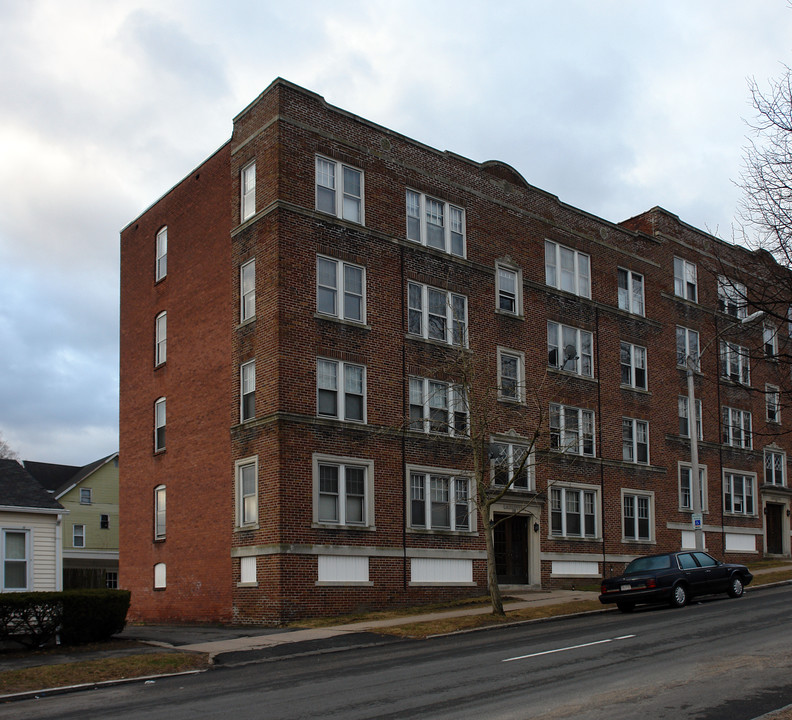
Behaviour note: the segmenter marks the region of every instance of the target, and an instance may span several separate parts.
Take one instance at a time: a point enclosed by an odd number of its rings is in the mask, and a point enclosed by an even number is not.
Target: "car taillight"
[[[601,587],[601,594],[605,594],[607,591],[607,586],[604,584],[602,584]]]
[[[646,587],[649,588],[656,588],[657,584],[656,579],[652,578],[648,578],[646,582]]]

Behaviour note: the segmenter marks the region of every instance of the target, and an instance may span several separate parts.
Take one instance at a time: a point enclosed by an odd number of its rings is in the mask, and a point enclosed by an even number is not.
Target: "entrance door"
[[[783,513],[784,506],[773,503],[767,503],[766,508],[766,532],[767,554],[783,554],[783,541],[782,537]]]
[[[529,584],[528,543],[529,516],[513,516],[495,515],[496,524],[494,531],[494,543],[497,575],[499,584]]]

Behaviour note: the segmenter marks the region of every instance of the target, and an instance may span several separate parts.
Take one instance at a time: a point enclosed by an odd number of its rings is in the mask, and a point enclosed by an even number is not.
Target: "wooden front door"
[[[499,584],[529,584],[528,542],[529,538],[529,516],[503,516],[496,515],[495,519],[498,523],[494,530],[494,542],[497,574]]]
[[[784,553],[783,544],[783,532],[782,528],[783,524],[783,514],[784,506],[773,503],[767,503],[766,508],[766,533],[767,553],[780,555]]]

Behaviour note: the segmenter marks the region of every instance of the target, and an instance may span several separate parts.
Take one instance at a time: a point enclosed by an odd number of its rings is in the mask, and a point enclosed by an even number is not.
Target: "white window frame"
[[[316,416],[365,424],[367,420],[367,379],[366,366],[356,363],[347,362],[330,358],[318,357],[316,368],[316,386],[317,390],[316,403]],[[331,414],[320,410],[321,406],[320,401],[321,393],[334,392],[336,413]],[[348,400],[350,396],[360,397],[362,403],[361,418],[348,417]],[[355,392],[347,388],[347,379],[351,374],[353,369],[361,371],[361,393]],[[321,384],[324,378],[329,377],[321,372],[323,365],[335,365],[335,388],[322,386]]]
[[[255,359],[244,363],[240,367],[240,422],[244,422],[256,418],[256,408],[255,404],[256,394],[256,365]]]
[[[650,448],[649,433],[649,422],[645,420],[625,417],[622,417],[622,426],[623,461],[629,463],[650,465],[650,461],[649,446]],[[641,450],[645,447],[645,459],[640,459],[642,454]],[[642,435],[645,441],[640,440]]]
[[[753,517],[757,515],[756,474],[724,468],[723,473],[723,495],[724,513],[730,515],[737,515]],[[742,480],[742,491],[739,495],[735,494],[735,481],[738,477]]]
[[[520,403],[525,402],[525,360],[524,353],[506,348],[497,347],[497,370],[498,398],[503,401]],[[514,377],[510,377],[505,373],[504,360],[511,360],[515,361],[515,372]],[[504,388],[504,382],[508,383],[507,387],[511,387],[512,382],[514,385],[513,391],[507,392]]]
[[[573,538],[590,540],[599,538],[600,528],[600,495],[599,488],[593,486],[580,484],[554,483],[550,489],[550,496],[548,504],[549,526],[550,537],[568,539]],[[576,514],[580,516],[580,533],[569,530],[570,518]],[[589,517],[593,519],[593,529],[588,530],[586,521]],[[556,518],[561,521],[557,528]],[[577,513],[573,510],[577,504]],[[587,512],[590,508],[593,512]]]
[[[154,452],[160,452],[166,450],[166,397],[159,397],[154,404]]]
[[[509,491],[524,492],[533,491],[535,487],[535,458],[528,445],[503,439],[493,438],[490,447],[490,474],[492,486],[503,487],[510,482]],[[498,482],[498,470],[501,466],[506,475],[506,482]],[[524,461],[522,456],[527,456]]]
[[[241,222],[245,222],[256,213],[256,163],[253,161],[244,166],[241,170],[240,175],[240,212]]]
[[[678,461],[678,471],[679,507],[680,511],[692,512],[692,495],[693,489],[691,485],[692,475],[692,467],[691,463],[683,461]],[[701,480],[701,505],[702,513],[708,513],[708,490],[707,465],[699,465],[699,476]],[[687,480],[683,479],[685,474],[687,475]],[[687,483],[687,489],[684,487]]]
[[[687,395],[678,395],[678,402],[679,436],[689,438],[690,432],[689,401]],[[702,404],[701,399],[696,399],[696,415],[697,436],[699,441],[703,441]],[[682,422],[684,419],[685,426],[683,433]]]
[[[235,525],[237,529],[256,529],[259,524],[259,478],[258,455],[240,459],[235,462]],[[252,480],[252,487],[246,482]]]
[[[312,456],[313,500],[313,526],[328,528],[375,529],[374,474],[374,460],[317,453]],[[363,499],[361,505],[363,518],[360,522],[347,519],[347,474],[350,469],[362,469],[364,473],[363,488]],[[321,488],[321,467],[335,467],[338,471],[338,477],[336,513],[337,519],[331,520],[321,516],[321,495],[332,495]]]
[[[747,317],[747,293],[746,286],[742,283],[730,279],[722,275],[718,275],[718,310],[723,313],[727,314],[739,319],[743,319]]]
[[[550,240],[545,240],[545,270],[546,284],[551,287],[583,297],[591,298],[591,259],[589,255]],[[564,282],[564,277],[571,277],[572,283]],[[562,267],[562,257],[566,258],[566,268]],[[572,270],[567,266],[570,259],[572,260]]]
[[[167,311],[163,311],[156,316],[155,323],[155,367],[165,363],[167,358]]]
[[[618,307],[627,312],[641,316],[645,316],[645,301],[644,290],[645,284],[644,275],[624,268],[617,268],[617,275],[618,297]]]
[[[693,361],[693,370],[700,371],[700,337],[698,331],[682,326],[676,325],[676,357],[677,367],[687,368],[687,357],[692,355]],[[679,351],[684,349],[684,357],[681,357],[682,353]],[[695,349],[693,345],[692,339],[695,339]]]
[[[594,377],[593,336],[592,332],[548,320],[547,325],[548,353],[548,366],[557,370],[571,373],[585,377]],[[574,347],[575,357],[568,357],[566,351],[569,346]],[[588,353],[584,352],[584,343],[587,339],[588,343]],[[573,342],[566,343],[565,341],[570,339],[571,334]],[[555,352],[555,362],[552,361]],[[571,361],[573,367],[568,367]]]
[[[436,197],[408,188],[406,192],[406,239],[462,258],[466,257],[466,221],[464,208],[442,200]],[[442,227],[442,243],[430,242],[430,226]],[[439,218],[441,222],[430,223],[429,217]]]
[[[365,225],[365,187],[363,170],[346,163],[323,156],[317,155],[315,159],[315,206],[318,211],[356,224]],[[356,195],[347,178],[347,173],[359,176],[359,194]],[[332,192],[332,209],[325,206],[325,201],[321,200],[323,193],[329,198]],[[323,169],[325,165],[333,168],[332,177],[332,185],[328,184],[329,176]]]
[[[779,387],[771,384],[765,384],[765,399],[766,419],[768,423],[781,424],[780,390]]]
[[[472,494],[472,480],[468,475],[455,471],[407,466],[408,515],[408,527],[411,532],[452,533],[470,534],[475,532],[475,515]],[[446,506],[449,520],[448,526],[433,523],[432,506],[442,504]],[[416,508],[423,506],[423,524],[416,520]],[[463,522],[459,522],[457,514],[460,507],[465,507]],[[447,492],[443,492],[443,483],[447,483]]]
[[[640,390],[648,390],[647,348],[624,341],[620,341],[620,355],[621,383],[622,387],[628,387]],[[629,381],[625,383],[624,380],[625,368],[629,373]],[[639,384],[639,371],[643,372],[643,384]],[[625,351],[629,358],[629,362],[625,364],[624,360]]]
[[[464,347],[468,346],[467,328],[468,302],[467,296],[423,284],[409,281],[407,292],[408,314],[408,334],[432,341]],[[444,295],[444,315],[430,310],[429,301],[431,294]],[[442,334],[432,330],[430,320],[434,318],[441,318],[444,324]],[[417,323],[420,319],[420,332],[418,332]]]
[[[158,485],[154,490],[154,541],[160,541],[166,539],[167,521],[167,490],[165,485]]]
[[[675,296],[683,298],[691,302],[698,303],[697,277],[697,269],[695,264],[679,257],[674,257],[674,292]]]
[[[722,440],[723,444],[733,447],[748,449],[752,449],[752,421],[751,412],[746,410],[742,410],[724,405],[722,409]]]
[[[82,487],[80,490],[80,498],[79,502],[83,505],[88,505],[92,504],[92,488]]]
[[[462,385],[421,377],[412,376],[408,378],[409,408],[409,429],[417,432],[446,434],[458,437],[466,437],[469,430],[469,409]]]
[[[496,289],[496,311],[517,317],[523,317],[522,280],[522,274],[521,270],[505,263],[496,263],[495,273]],[[513,284],[513,290],[507,287],[507,281]]]
[[[155,283],[165,278],[167,274],[167,225],[158,231],[156,235],[155,246]]]
[[[654,512],[654,492],[622,488],[621,493],[622,541],[626,543],[653,543],[655,538],[654,527],[655,523]],[[641,499],[646,501],[646,513],[647,533],[645,537],[639,536],[640,530],[640,520],[642,519],[639,515]],[[628,535],[628,526],[631,522],[633,535]],[[628,510],[632,512],[632,517],[628,516]]]
[[[764,484],[773,485],[780,487],[786,487],[786,452],[775,447],[768,447],[764,449]]]
[[[256,278],[255,257],[243,263],[240,267],[240,322],[245,322],[254,318],[256,314]]]
[[[596,458],[595,416],[594,411],[587,409],[555,403],[551,403],[549,417],[550,449],[569,454],[573,454]],[[573,414],[576,425],[570,425]],[[590,452],[585,451],[590,444]]]
[[[323,255],[317,255],[316,270],[316,301],[317,313],[338,319],[356,323],[365,324],[366,320],[366,276],[365,267]],[[320,264],[333,265],[333,285],[323,282],[320,276]],[[360,273],[360,292],[355,291],[347,280],[347,269],[356,271]],[[360,308],[360,317],[355,317],[353,313],[347,313],[347,298],[356,298]],[[324,308],[320,299],[323,295],[328,298],[332,298],[333,309]]]
[[[750,385],[750,354],[748,349],[735,343],[723,340],[720,345],[721,355],[721,377],[725,378],[737,383],[745,385]]]
[[[86,530],[84,524],[72,524],[72,548],[86,548]]]
[[[33,563],[32,550],[33,546],[32,531],[27,528],[5,527],[0,530],[0,559],[2,559],[2,575],[0,575],[0,591],[5,592],[23,592],[31,590],[33,585]],[[13,563],[24,563],[25,587],[10,587],[7,583],[7,566]],[[8,558],[7,539],[8,534],[24,535],[24,558]]]
[[[777,329],[771,325],[767,324],[763,324],[763,353],[766,359],[776,359],[778,355],[778,350]]]

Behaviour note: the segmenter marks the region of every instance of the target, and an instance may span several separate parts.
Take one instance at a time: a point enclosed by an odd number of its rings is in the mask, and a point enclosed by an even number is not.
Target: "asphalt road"
[[[792,586],[753,592],[738,601],[719,597],[676,610],[663,608],[637,611],[631,615],[610,613],[422,641],[406,641],[375,647],[219,668],[205,673],[0,705],[0,718],[75,718],[166,718],[170,720],[196,720],[200,718],[256,719],[357,718],[417,718],[492,719],[557,718],[631,720],[642,717],[706,720],[748,720],[792,702],[792,613]]]

